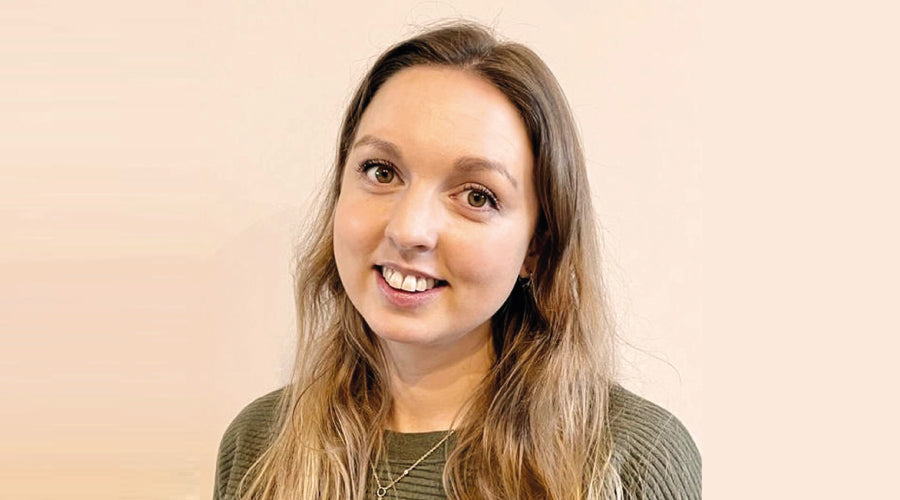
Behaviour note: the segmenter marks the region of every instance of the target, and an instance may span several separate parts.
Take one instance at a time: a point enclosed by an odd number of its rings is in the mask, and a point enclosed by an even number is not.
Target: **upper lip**
[[[403,266],[401,265],[390,262],[383,262],[377,265],[380,267],[387,267],[400,272],[404,275],[412,275],[425,278],[430,278],[440,282],[440,278],[437,278],[434,274],[420,270]]]

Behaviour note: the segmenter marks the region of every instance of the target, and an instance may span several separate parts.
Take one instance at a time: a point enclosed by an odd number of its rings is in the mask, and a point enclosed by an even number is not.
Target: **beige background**
[[[896,209],[887,203],[898,183],[878,176],[896,166],[897,106],[890,14],[874,9],[783,5],[748,8],[682,2],[465,2],[321,3],[291,1],[24,2],[0,7],[0,485],[0,498],[210,498],[217,440],[242,405],[284,382],[294,338],[288,259],[312,195],[333,155],[340,112],[362,73],[384,47],[434,19],[463,16],[495,25],[500,33],[533,47],[553,69],[566,91],[582,129],[604,241],[605,263],[623,339],[621,378],[626,386],[670,409],[688,426],[704,456],[707,498],[741,498],[852,495],[882,490],[863,475],[890,475],[897,414],[864,396],[897,392],[877,384],[893,380],[891,350],[869,342],[900,332],[895,319],[879,318],[896,300]]]

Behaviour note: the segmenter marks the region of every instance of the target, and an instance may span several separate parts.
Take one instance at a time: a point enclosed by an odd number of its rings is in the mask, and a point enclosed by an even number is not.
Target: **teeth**
[[[409,276],[405,276],[402,283],[401,288],[406,291],[410,291],[411,292],[416,290],[417,278],[411,275]]]
[[[436,281],[431,278],[425,278],[412,275],[405,276],[399,271],[383,266],[382,273],[385,280],[392,288],[399,289],[410,292],[423,291],[434,288]]]
[[[403,281],[403,277],[402,273],[394,271],[388,281],[391,287],[396,288],[401,288],[402,283]]]

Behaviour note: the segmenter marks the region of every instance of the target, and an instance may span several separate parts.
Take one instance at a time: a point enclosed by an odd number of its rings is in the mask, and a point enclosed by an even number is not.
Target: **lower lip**
[[[379,269],[374,269],[377,284],[379,289],[388,302],[397,308],[412,309],[426,305],[434,301],[446,286],[437,286],[425,291],[419,292],[409,292],[392,288],[385,280]]]

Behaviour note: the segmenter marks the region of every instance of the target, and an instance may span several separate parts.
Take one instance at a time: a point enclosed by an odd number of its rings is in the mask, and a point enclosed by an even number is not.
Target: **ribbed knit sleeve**
[[[691,436],[679,420],[666,410],[616,385],[612,390],[609,416],[614,445],[613,459],[621,478],[626,499],[657,500],[699,500],[702,495],[702,468],[701,457]]]
[[[266,448],[274,432],[272,428],[276,407],[282,390],[277,390],[257,399],[244,408],[229,425],[221,441],[218,453],[213,500],[235,500],[239,484],[250,467]]]

